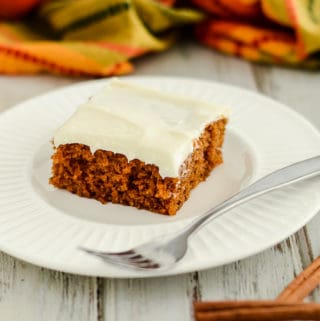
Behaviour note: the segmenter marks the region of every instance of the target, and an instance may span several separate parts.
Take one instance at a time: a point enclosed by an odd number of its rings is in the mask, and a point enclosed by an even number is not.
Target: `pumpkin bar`
[[[95,199],[103,203],[111,202],[168,215],[174,215],[189,197],[191,190],[208,177],[213,169],[223,161],[221,152],[228,115],[228,110],[206,102],[166,93],[140,85],[133,81],[122,81],[112,78],[101,90],[82,105],[75,112],[56,132],[53,137],[54,153],[52,157],[52,176],[49,182],[56,187],[84,197]]]

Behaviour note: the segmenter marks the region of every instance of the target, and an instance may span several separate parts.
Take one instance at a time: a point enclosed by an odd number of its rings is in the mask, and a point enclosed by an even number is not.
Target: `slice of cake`
[[[132,206],[163,214],[174,215],[188,198],[192,189],[207,178],[214,167],[222,163],[222,147],[228,112],[225,108],[218,107],[205,102],[168,94],[132,83],[115,79],[108,82],[106,86],[79,108],[65,124],[57,130],[53,138],[54,149],[51,184],[83,197],[93,198],[103,203],[109,202]]]

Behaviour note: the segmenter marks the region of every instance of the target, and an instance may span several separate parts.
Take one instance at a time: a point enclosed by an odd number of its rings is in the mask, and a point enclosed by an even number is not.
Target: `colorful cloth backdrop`
[[[22,21],[0,21],[0,74],[20,74],[46,72],[76,76],[110,76],[132,72],[132,58],[151,52],[166,50],[177,38],[177,30],[184,25],[194,25],[194,35],[204,44],[226,53],[236,55],[252,61],[315,68],[320,67],[320,0],[191,0],[187,1],[161,0],[53,0],[46,2]]]
[[[320,68],[320,0],[192,0],[195,4],[213,16],[196,27],[196,33],[199,40],[206,45],[227,53],[239,56],[252,61],[315,68]]]

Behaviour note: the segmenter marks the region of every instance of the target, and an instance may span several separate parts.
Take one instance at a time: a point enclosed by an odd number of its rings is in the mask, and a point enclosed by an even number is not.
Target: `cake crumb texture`
[[[95,199],[103,203],[109,202],[132,206],[163,214],[174,215],[188,198],[192,189],[209,176],[213,168],[222,163],[222,154],[221,150],[227,119],[222,119],[208,125],[200,137],[194,143],[194,150],[181,166],[180,177],[175,178],[171,177],[162,178],[156,165],[146,164],[140,160],[136,159],[128,161],[125,155],[103,150],[97,150],[92,154],[88,146],[81,144],[64,144],[57,147],[52,157],[53,162],[50,183],[58,188],[65,189],[80,196]]]

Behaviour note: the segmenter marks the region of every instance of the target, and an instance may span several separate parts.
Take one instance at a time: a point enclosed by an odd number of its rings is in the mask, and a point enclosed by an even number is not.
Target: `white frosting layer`
[[[92,152],[101,149],[123,154],[130,160],[137,159],[158,166],[162,177],[179,177],[179,169],[184,161],[193,150],[193,141],[200,136],[207,124],[228,116],[228,110],[208,103],[183,97],[166,94],[162,92],[119,80],[113,79],[86,103],[78,108],[69,120],[60,128],[56,132],[54,136],[54,143],[56,147],[62,144],[78,143],[88,145]]]

